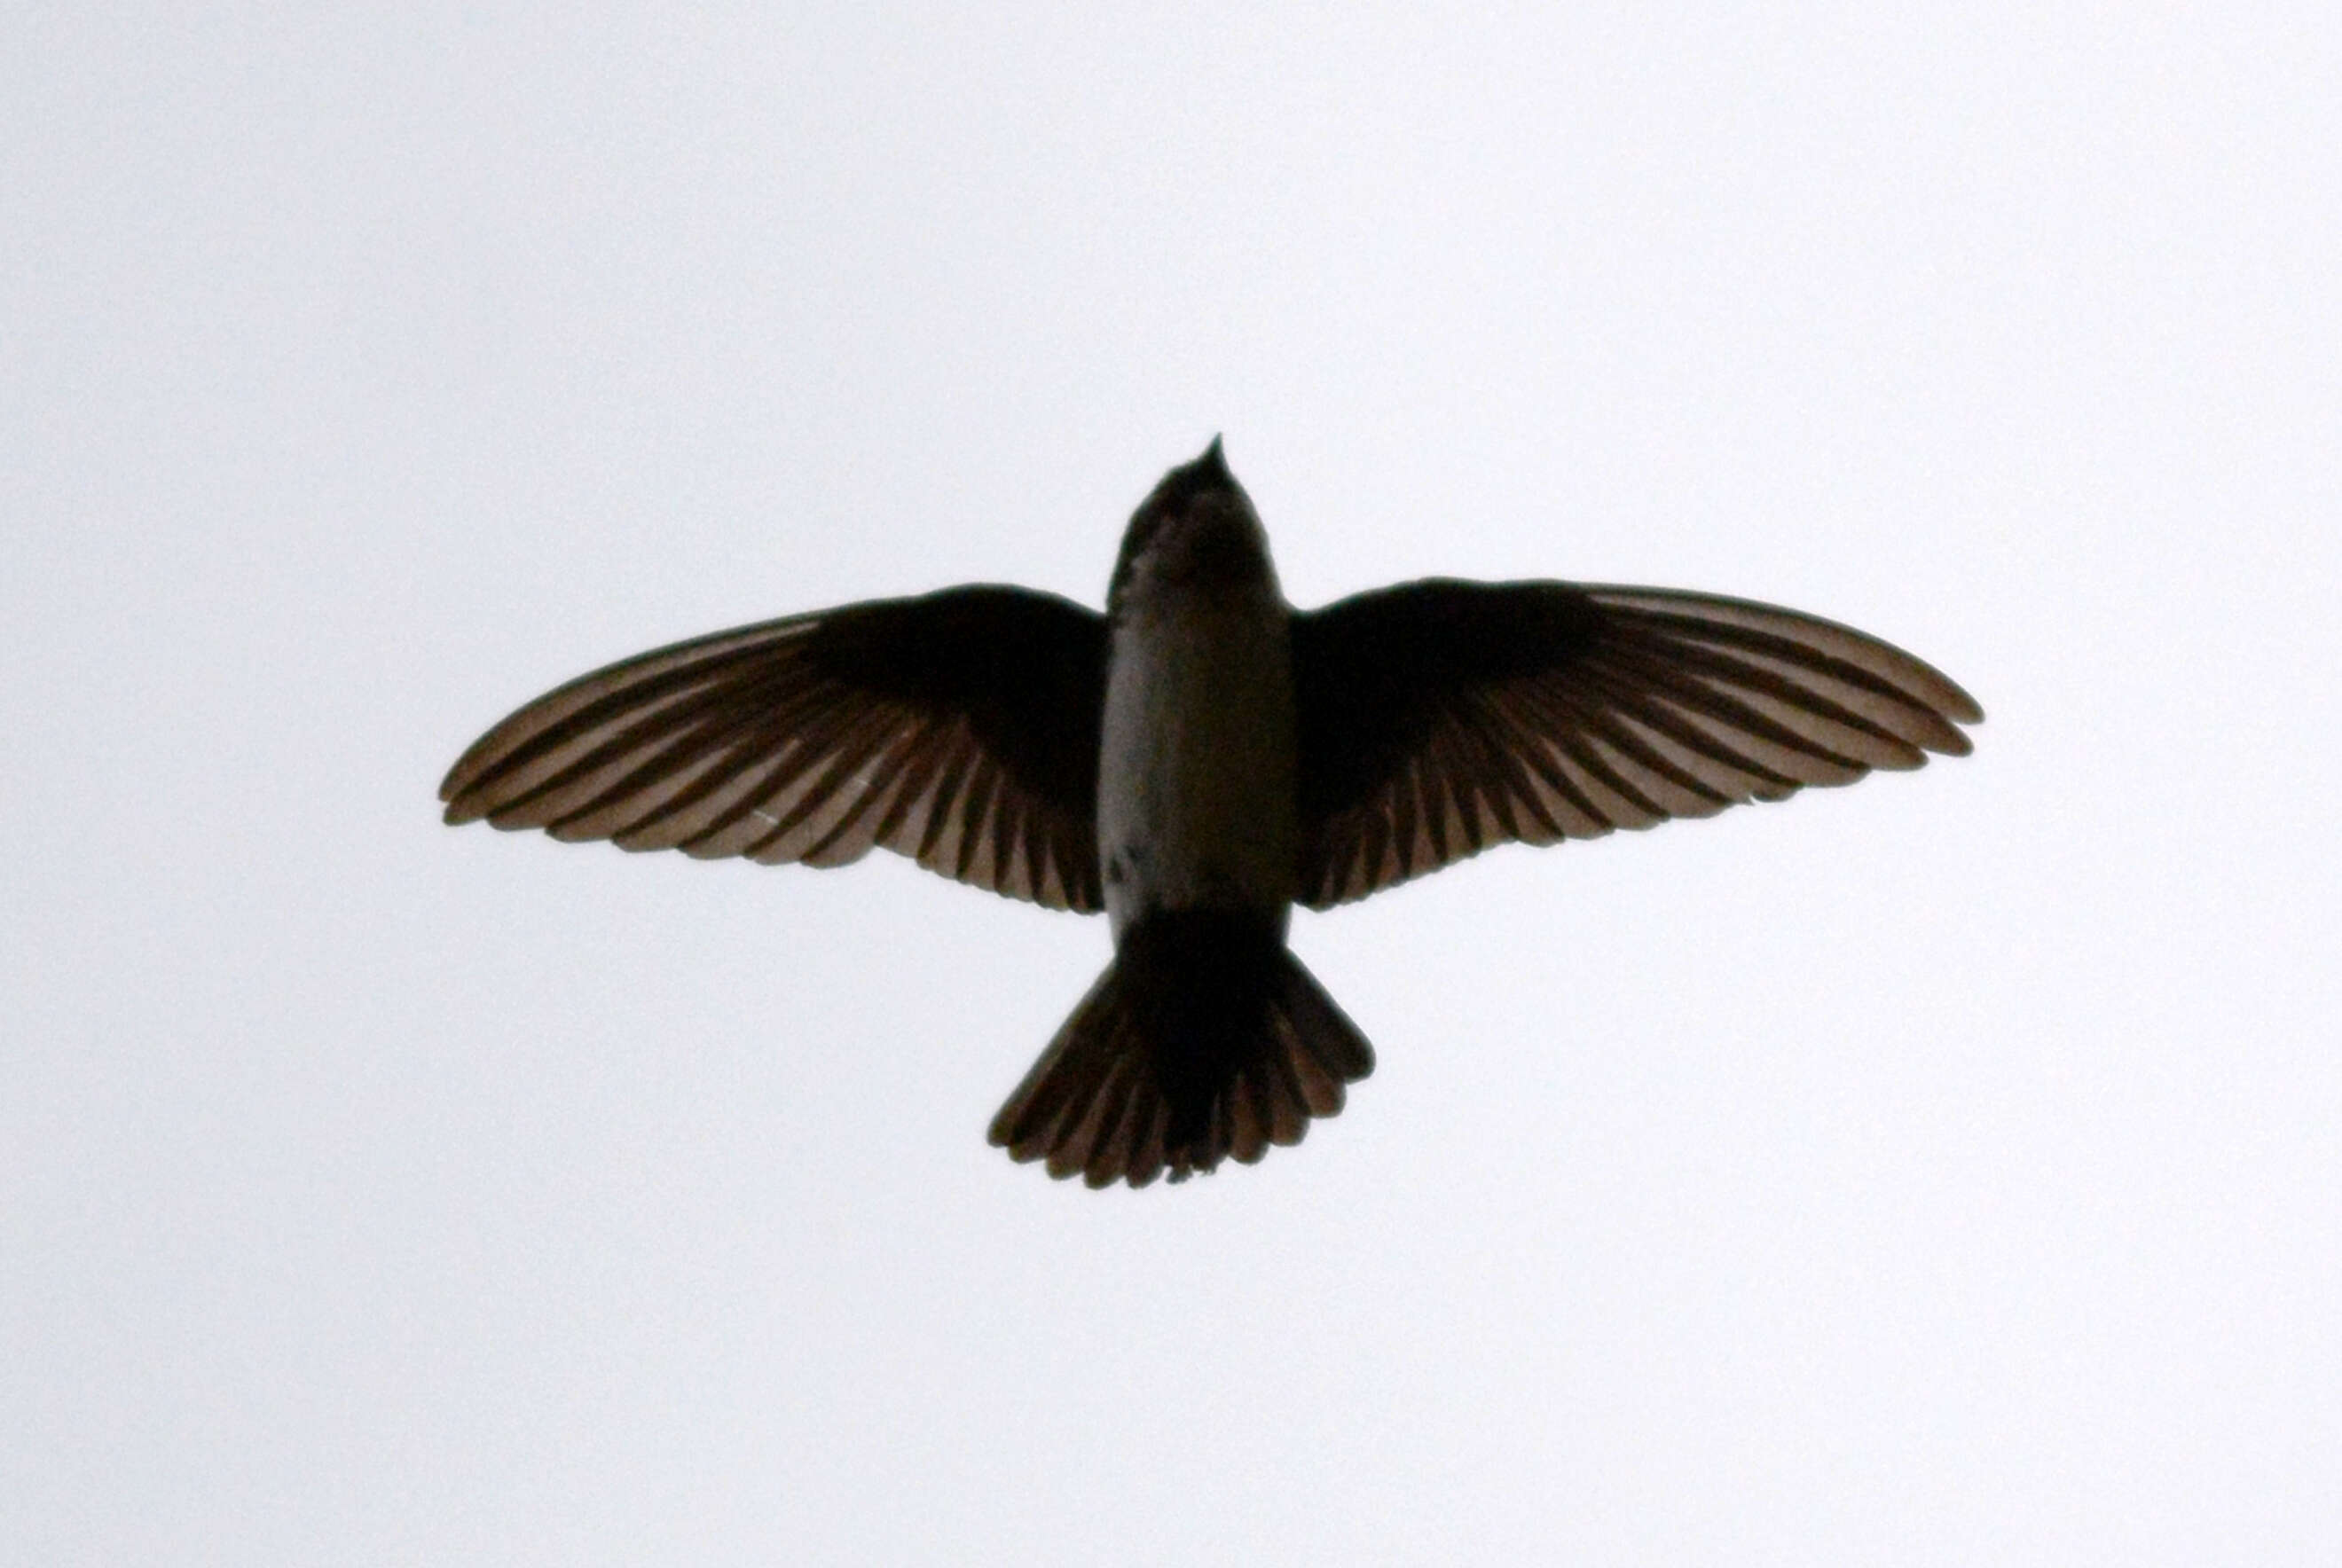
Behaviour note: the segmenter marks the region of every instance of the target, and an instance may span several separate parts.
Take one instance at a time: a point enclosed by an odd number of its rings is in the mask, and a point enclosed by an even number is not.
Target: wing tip
[[[484,800],[471,789],[470,781],[461,781],[452,773],[440,786],[437,798],[443,804],[442,821],[445,826],[462,826],[486,817],[493,808],[492,804]]]

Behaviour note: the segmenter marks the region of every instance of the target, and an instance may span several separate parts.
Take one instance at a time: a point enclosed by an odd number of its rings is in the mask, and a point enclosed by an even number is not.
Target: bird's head
[[[1136,512],[1126,530],[1108,592],[1108,614],[1118,613],[1130,594],[1150,595],[1158,591],[1245,586],[1274,581],[1266,536],[1251,502],[1226,465],[1216,436],[1199,458],[1169,472]]]

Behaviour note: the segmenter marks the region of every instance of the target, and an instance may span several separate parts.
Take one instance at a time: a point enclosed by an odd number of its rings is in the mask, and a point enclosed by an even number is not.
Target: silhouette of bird
[[[806,614],[682,642],[586,674],[518,709],[465,751],[441,785],[446,819],[690,854],[833,867],[884,846],[955,879],[1055,908],[1108,914],[1116,956],[991,1123],[991,1142],[1095,1186],[1184,1177],[1298,1141],[1374,1064],[1369,1044],[1285,944],[1290,908],[1352,902],[1506,841],[1542,844],[1690,817],[1967,752],[1979,705],[1934,667],[1870,635],[1787,609],[1701,593],[1547,582],[1416,581],[1296,612],[1280,593],[1258,517],[1214,443],[1157,484],[1127,525],[1102,615],[1051,594],[978,584]]]

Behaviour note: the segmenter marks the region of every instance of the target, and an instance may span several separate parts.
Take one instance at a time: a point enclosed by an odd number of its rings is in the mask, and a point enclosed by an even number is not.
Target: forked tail
[[[1333,1116],[1344,1104],[1346,1083],[1366,1077],[1374,1065],[1370,1044],[1286,947],[1276,922],[1259,915],[1221,911],[1182,911],[1144,915],[1124,934],[1116,955],[991,1124],[990,1139],[1021,1162],[1045,1158],[1053,1177],[1080,1174],[1094,1188],[1123,1180],[1142,1187],[1167,1170],[1173,1182],[1214,1169],[1226,1155],[1250,1164],[1270,1145],[1300,1143],[1311,1117]]]

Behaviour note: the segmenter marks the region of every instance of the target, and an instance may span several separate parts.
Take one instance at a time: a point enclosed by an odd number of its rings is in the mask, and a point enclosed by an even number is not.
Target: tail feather
[[[1122,1181],[1144,1187],[1166,1171],[1176,1183],[1227,1157],[1253,1164],[1271,1146],[1298,1144],[1313,1117],[1331,1117],[1343,1108],[1346,1084],[1370,1074],[1374,1058],[1368,1043],[1286,948],[1274,923],[1254,915],[1196,910],[1148,916],[1126,932],[1117,954],[995,1118],[989,1138],[1021,1162],[1045,1158],[1053,1177],[1080,1175],[1094,1188]]]

